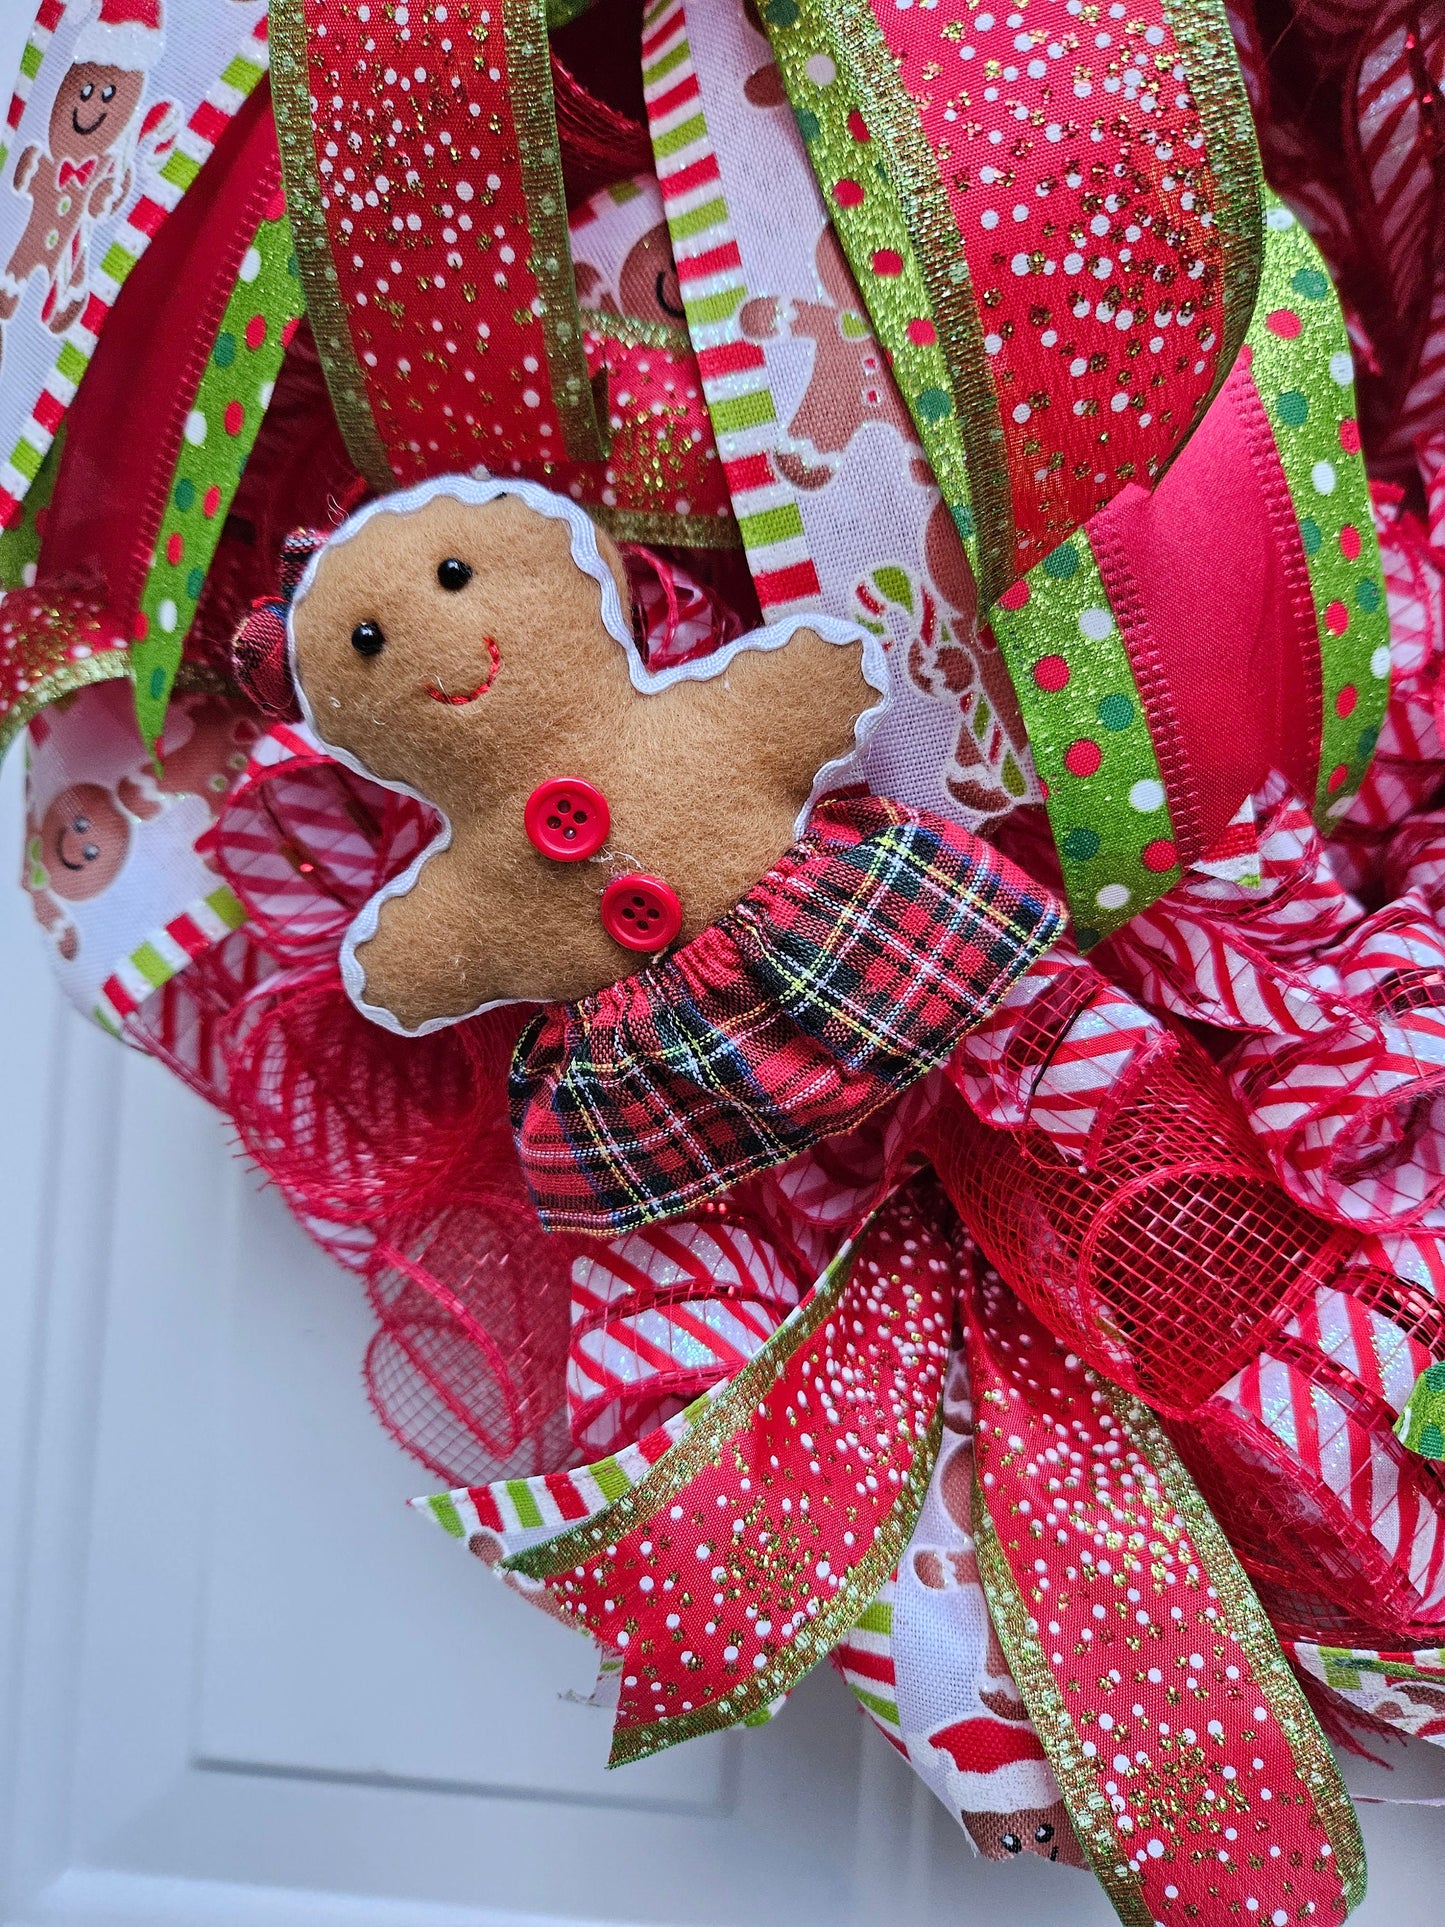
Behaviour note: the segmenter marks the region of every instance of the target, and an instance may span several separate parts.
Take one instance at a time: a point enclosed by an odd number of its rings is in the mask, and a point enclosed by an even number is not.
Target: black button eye
[[[461,591],[471,579],[473,574],[472,568],[462,560],[449,556],[438,565],[437,578],[441,588],[451,592]]]
[[[1040,1844],[1046,1844],[1054,1838],[1054,1828],[1049,1824],[1045,1823],[1035,1829],[1034,1840]]]
[[[360,654],[369,658],[379,654],[385,646],[385,637],[380,625],[373,621],[368,620],[357,624],[351,633],[351,645]]]
[[[1016,1835],[1010,1832],[1002,1835],[1001,1844],[1006,1852],[1011,1855],[1015,1855],[1022,1851],[1022,1843]]]

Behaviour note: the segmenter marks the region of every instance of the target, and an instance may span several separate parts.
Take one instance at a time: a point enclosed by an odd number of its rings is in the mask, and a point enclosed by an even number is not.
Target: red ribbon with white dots
[[[605,438],[596,413],[573,283],[544,10],[539,0],[415,0],[409,5],[354,5],[336,0],[279,0],[270,15],[275,101],[287,189],[309,314],[352,459],[382,489],[440,472],[502,467],[513,458],[601,459]]]
[[[1147,1407],[1121,1393],[1071,1354],[989,1273],[972,1293],[967,1358],[975,1403],[975,1535],[981,1576],[1004,1650],[1063,1791],[1081,1845],[1126,1927],[1190,1920],[1337,1921],[1364,1895],[1364,1857],[1355,1817],[1326,1743],[1235,1555]]]

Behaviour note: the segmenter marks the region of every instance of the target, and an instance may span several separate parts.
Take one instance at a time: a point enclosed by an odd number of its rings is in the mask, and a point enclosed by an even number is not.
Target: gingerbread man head
[[[138,794],[128,796],[129,807],[111,790],[93,782],[81,782],[64,789],[51,801],[38,826],[39,858],[45,868],[50,894],[68,901],[84,901],[99,895],[116,878],[130,850],[133,817],[154,812]]]
[[[857,777],[856,750],[888,684],[880,647],[860,630],[823,618],[796,619],[731,643],[711,657],[651,675],[632,637],[625,570],[619,553],[577,505],[528,482],[443,477],[366,506],[320,548],[301,579],[289,612],[290,668],[306,718],[326,746],[357,772],[434,804],[448,825],[421,859],[366,905],[343,946],[342,973],[359,1008],[391,1029],[417,1034],[505,1001],[575,1000],[627,974],[662,944],[692,936],[731,907],[789,846],[818,793]]]
[[[49,145],[52,156],[78,166],[113,150],[125,135],[141,103],[146,76],[141,72],[84,60],[72,65],[60,82],[49,120]]]
[[[161,0],[97,0],[94,11],[81,28],[71,52],[71,64],[59,86],[48,124],[51,156],[78,164],[117,149],[140,108],[147,74],[164,50],[164,31]]]
[[[660,222],[643,234],[631,247],[620,270],[619,287],[623,314],[630,317],[659,321],[674,326],[685,325],[685,312],[680,294],[678,278],[666,223]]]

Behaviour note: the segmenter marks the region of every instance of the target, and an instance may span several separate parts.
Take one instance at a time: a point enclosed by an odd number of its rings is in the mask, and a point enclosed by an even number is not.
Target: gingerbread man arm
[[[54,938],[59,954],[67,961],[74,959],[78,948],[78,938],[72,921],[41,878],[46,874],[32,858],[31,853],[39,844],[39,826],[31,816],[27,824],[26,851],[21,881],[31,898],[34,915],[44,931]]]
[[[128,162],[117,178],[113,164],[103,171],[91,188],[87,203],[87,213],[92,220],[102,219],[123,202],[130,193],[133,177],[133,170]]]
[[[431,1015],[462,1016],[484,999],[476,986],[478,947],[476,909],[463,886],[453,850],[437,854],[424,865],[410,890],[381,904],[375,934],[358,946],[356,957],[365,978],[363,995],[366,1004],[389,1012],[406,1031],[414,1030]]]
[[[15,190],[22,193],[27,191],[34,176],[42,151],[39,145],[33,144],[26,147],[17,160],[13,183]]]
[[[861,642],[832,643],[810,628],[800,627],[781,649],[740,649],[720,677],[689,684],[679,683],[673,693],[707,710],[721,749],[730,754],[731,766],[766,772],[803,803],[820,768],[854,749],[856,721],[880,699],[863,674]]]

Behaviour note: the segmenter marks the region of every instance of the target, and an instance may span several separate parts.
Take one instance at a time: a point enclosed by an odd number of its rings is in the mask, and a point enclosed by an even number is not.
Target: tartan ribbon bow
[[[1062,912],[1046,891],[959,825],[866,794],[826,799],[803,836],[730,912],[670,957],[575,1004],[546,1006],[517,1041],[511,1080],[512,1117],[522,1170],[547,1226],[607,1234],[676,1216],[827,1137],[842,1134],[946,1060],[963,1034],[986,1017],[1059,934]]]

